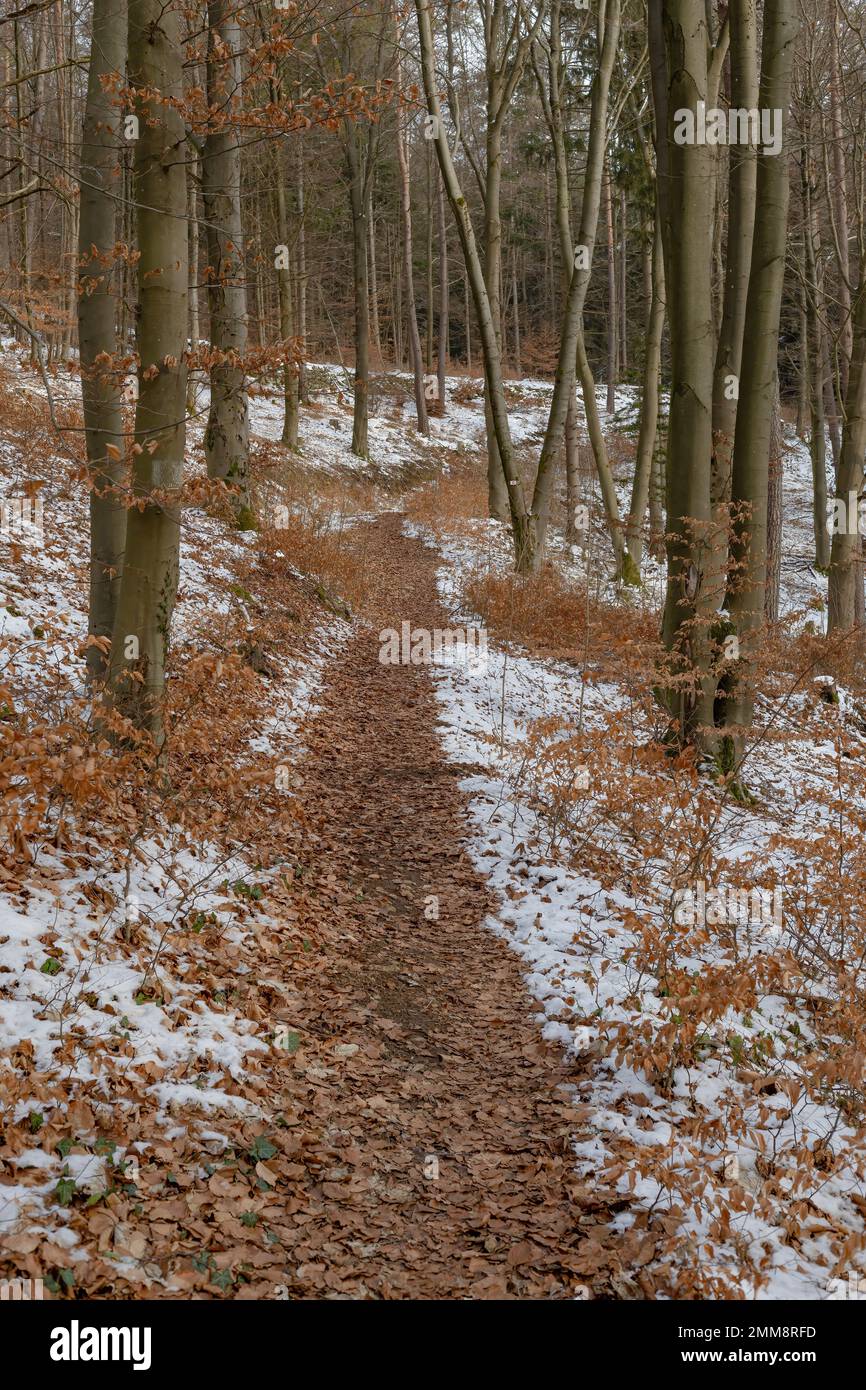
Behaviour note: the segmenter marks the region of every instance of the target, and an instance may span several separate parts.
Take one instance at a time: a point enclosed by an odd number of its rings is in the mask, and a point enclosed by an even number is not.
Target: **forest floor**
[[[450,378],[448,411],[425,441],[413,431],[408,381],[393,373],[375,382],[369,462],[350,455],[351,400],[340,368],[313,368],[298,457],[279,447],[279,392],[251,400],[260,532],[242,535],[193,500],[185,511],[170,690],[175,723],[171,795],[134,778],[93,735],[80,667],[86,620],[86,494],[71,484],[79,435],[58,450],[39,377],[8,348],[0,361],[0,493],[16,498],[36,478],[46,511],[39,539],[3,534],[0,712],[4,737],[4,829],[17,853],[0,871],[0,1273],[44,1278],[53,1297],[396,1298],[836,1297],[866,1248],[865,1132],[859,1101],[865,1031],[859,1006],[859,903],[866,902],[861,764],[866,758],[866,695],[812,665],[824,598],[809,561],[809,453],[789,435],[783,606],[792,623],[768,652],[747,804],[732,799],[694,765],[664,758],[651,687],[662,569],[650,561],[639,593],[623,593],[608,579],[609,545],[589,472],[590,530],[574,548],[564,545],[556,506],[545,572],[526,584],[514,580],[505,530],[485,518],[481,382]],[[698,879],[781,894],[785,928],[774,920],[671,923],[672,888]],[[457,630],[460,644],[445,663],[382,662],[383,632]],[[549,383],[509,382],[513,434],[529,467],[543,429]],[[620,390],[607,438],[623,502],[633,453],[634,391]],[[55,416],[77,430],[76,380],[53,377]],[[201,469],[201,411],[189,438],[191,472]],[[474,664],[466,643],[483,624],[487,650]]]
[[[296,1249],[307,1293],[338,1287],[345,1293],[421,1297],[572,1297],[603,1262],[589,1231],[603,1227],[604,1202],[576,1178],[570,1146],[576,1120],[560,1049],[541,1040],[517,959],[481,925],[493,905],[489,890],[466,855],[468,824],[458,767],[446,761],[436,731],[438,711],[428,666],[381,664],[376,621],[354,635],[330,669],[318,698],[320,709],[304,733],[307,751],[301,772],[305,860],[314,867],[309,906],[311,924],[323,934],[327,961],[301,1011],[299,1026],[306,1035],[308,1017],[342,1040],[315,1094],[315,1115],[338,1134],[353,1181],[328,1185],[323,1199],[316,1173],[307,1170],[293,1194],[304,1220]],[[403,534],[400,516],[391,513],[370,524],[364,547],[371,587],[367,610],[383,627],[447,628],[450,621],[437,596],[434,551]],[[286,1099],[303,1114],[308,1091],[303,1074],[295,1072]]]

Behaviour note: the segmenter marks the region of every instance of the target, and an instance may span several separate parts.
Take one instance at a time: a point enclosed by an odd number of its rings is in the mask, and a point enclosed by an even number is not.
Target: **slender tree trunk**
[[[799,292],[798,380],[798,387],[796,433],[801,440],[805,439],[807,427],[807,418],[809,411],[809,365],[805,275],[805,265],[801,269],[801,280]]]
[[[765,622],[774,623],[778,620],[780,599],[783,515],[783,468],[784,448],[778,378],[777,373],[770,433],[768,475],[767,554],[767,574],[764,610]]]
[[[745,323],[740,397],[738,405],[732,469],[732,502],[735,509],[729,608],[739,638],[739,660],[734,670],[735,686],[727,703],[726,722],[737,730],[748,729],[753,717],[755,651],[764,620],[767,555],[768,476],[771,428],[776,391],[779,324],[786,254],[789,181],[787,162],[787,139],[794,47],[799,25],[799,0],[765,0],[759,109],[781,112],[781,149],[775,156],[762,148],[758,158],[756,197],[762,215],[756,218]],[[735,732],[734,746],[741,757],[740,736]]]
[[[373,180],[371,179],[368,188],[367,213],[368,228],[370,301],[370,307],[372,338],[379,367],[383,366],[378,298],[378,284],[377,251],[373,197]]]
[[[852,629],[858,621],[858,586],[862,594],[862,566],[863,554],[859,523],[859,501],[863,488],[866,451],[866,254],[861,261],[858,294],[854,314],[852,353],[845,404],[845,420],[837,483],[837,521],[833,531],[829,576],[829,610],[828,631],[830,635]]]
[[[627,203],[625,186],[620,190],[620,288],[619,292],[620,326],[619,344],[620,352],[620,376],[625,377],[628,372],[628,326],[627,275],[628,264],[627,245]]]
[[[355,361],[352,451],[356,456],[367,458],[369,453],[368,433],[369,361],[370,325],[367,244],[367,203],[357,134],[353,126],[347,131],[346,146],[350,180],[350,199],[353,227],[353,266],[355,313]]]
[[[622,575],[625,547],[615,491],[600,427],[595,427],[596,408],[594,385],[586,356],[583,334],[583,311],[597,235],[606,149],[608,96],[620,31],[621,9],[619,0],[608,0],[598,32],[599,62],[592,82],[588,144],[577,246],[570,260],[563,256],[570,272],[552,400],[538,465],[532,501],[533,540],[522,562],[526,567],[536,567],[540,562],[555,467],[564,437],[569,399],[573,392],[576,365],[580,375],[589,430],[608,521],[618,577]],[[560,235],[563,252],[571,237],[567,213],[559,212]]]
[[[711,502],[713,510],[713,528],[710,538],[711,554],[706,583],[715,607],[723,600],[727,565],[730,517],[732,457],[737,414],[747,296],[749,282],[756,203],[757,151],[753,145],[731,145],[728,199],[728,227],[721,323],[714,367],[712,413],[713,452],[711,474]],[[758,97],[758,25],[756,0],[730,0],[731,108],[755,109]]]
[[[14,129],[19,161],[19,197],[17,205],[17,219],[19,230],[19,243],[17,259],[17,274],[19,294],[25,320],[29,331],[27,344],[31,365],[37,362],[37,342],[32,311],[33,298],[31,286],[32,254],[28,207],[29,199],[22,191],[26,188],[27,176],[26,164],[27,152],[24,142],[24,130],[25,114],[23,105],[25,62],[22,47],[21,24],[16,16],[13,21],[13,41],[15,65],[15,118]]]
[[[522,372],[521,357],[520,324],[517,277],[516,268],[516,253],[512,250],[511,274],[512,282],[512,292],[511,297],[514,327],[514,345],[515,369],[519,376]]]
[[[826,447],[822,327],[818,311],[818,284],[816,262],[816,230],[814,225],[809,167],[808,135],[801,168],[804,219],[806,300],[808,348],[807,356],[810,366],[810,447],[813,477],[813,512],[815,543],[815,565],[824,572],[830,561],[830,541],[827,529]]]
[[[666,483],[664,472],[664,455],[661,443],[657,438],[652,460],[649,499],[649,552],[658,563],[664,562],[666,553],[665,503]]]
[[[200,178],[200,161],[194,156],[190,159],[188,185],[188,207],[190,274],[189,297],[190,345],[194,354],[200,350],[201,333],[199,292],[198,285],[200,254],[200,246],[197,191]],[[197,369],[189,370],[187,385],[187,414],[192,415],[196,410],[199,382],[202,376]]]
[[[308,401],[307,391],[306,370],[308,325],[307,320],[307,281],[305,215],[305,194],[303,140],[297,140],[297,192],[298,226],[297,248],[298,256],[298,322],[301,359],[299,366],[299,398],[302,404]],[[377,309],[376,330],[378,336],[379,330],[378,306]],[[377,346],[381,357],[381,340],[377,337]]]
[[[509,503],[516,560],[520,560],[531,547],[531,524],[521,483],[510,433],[503,383],[500,352],[491,305],[466,200],[461,189],[442,122],[429,0],[415,0],[419,32],[421,68],[427,108],[433,122],[434,141],[441,174],[460,238],[466,272],[472,291],[482,345],[487,396]]]
[[[403,266],[401,240],[400,234],[395,231],[395,243],[391,269],[393,335],[394,339],[394,363],[397,371],[402,371],[404,364],[404,329],[403,306]]]
[[[841,395],[844,400],[847,393],[849,365],[853,349],[853,330],[851,314],[850,267],[848,240],[848,207],[845,144],[842,122],[841,97],[842,76],[839,49],[839,0],[828,0],[830,37],[830,72],[829,91],[833,177],[832,187],[835,218],[834,239],[839,274],[838,293],[841,323],[839,343],[839,374]]]
[[[126,511],[118,491],[124,472],[121,374],[115,360],[124,346],[117,341],[114,251],[117,235],[117,209],[121,183],[118,155],[120,112],[102,79],[125,73],[127,37],[126,0],[94,0],[90,60],[81,152],[80,183],[78,327],[86,449],[90,474],[90,578],[88,634],[110,639],[114,628],[126,534]],[[107,669],[107,656],[97,644],[87,648],[87,673],[91,679],[102,679]]]
[[[615,412],[615,389],[617,378],[618,328],[615,245],[612,196],[609,170],[606,166],[604,180],[604,202],[607,242],[607,287],[608,301],[607,324],[607,390],[606,411],[609,416]]]
[[[414,382],[417,428],[425,436],[429,435],[424,376],[424,364],[415,303],[410,176],[408,155],[403,126],[402,112],[398,110],[396,134],[398,163],[400,183],[400,197],[403,234],[404,272],[406,287],[407,323]],[[397,83],[399,92],[402,82],[402,66],[398,56],[397,69]],[[428,314],[432,308],[432,303],[428,303]]]
[[[137,212],[137,242],[140,253],[137,340],[139,359],[139,396],[136,410],[133,491],[138,503],[128,514],[125,558],[112,643],[110,678],[118,706],[140,727],[152,733],[159,747],[163,742],[162,703],[169,636],[178,580],[181,511],[176,497],[182,481],[185,438],[186,347],[188,304],[188,241],[186,223],[186,159],[184,121],[175,103],[181,102],[183,47],[179,12],[160,0],[130,0],[128,73],[141,130],[135,148],[135,196]]]
[[[834,466],[834,478],[837,473],[841,446],[841,435],[839,423],[839,412],[835,387],[836,375],[831,361],[830,344],[830,333],[826,331],[822,333],[822,356],[821,361],[825,419],[827,424]],[[828,322],[827,303],[823,275],[819,279],[819,315],[822,325]]]
[[[502,355],[501,226],[501,140],[498,127],[490,123],[488,127],[486,147],[485,216],[485,252],[484,277],[500,363]],[[490,516],[501,521],[509,520],[510,502],[488,388],[485,388],[485,414],[488,460],[488,503]]]
[[[278,268],[277,279],[280,325],[280,336],[286,356],[283,368],[284,380],[284,420],[281,441],[286,447],[294,451],[298,450],[299,424],[299,382],[295,362],[289,358],[295,337],[293,290],[291,269],[283,257]],[[283,163],[278,148],[275,173],[276,185],[277,228],[280,245],[288,247],[289,239],[289,227]]]
[[[220,122],[207,133],[202,159],[202,189],[207,231],[207,288],[211,346],[217,358],[210,370],[210,405],[205,442],[208,477],[225,481],[237,490],[233,502],[237,526],[244,530],[254,526],[248,473],[249,457],[249,423],[244,361],[247,347],[247,317],[241,200],[241,160],[239,136],[231,121],[241,97],[240,30],[231,0],[208,0],[207,93],[213,121]]]
[[[577,509],[581,502],[581,493],[579,435],[576,397],[573,389],[569,401],[566,419],[565,440],[566,512],[565,540],[570,544],[575,542],[581,529],[577,523]]]
[[[586,417],[587,430],[592,449],[615,559],[615,577],[622,577],[626,569],[625,554],[624,529],[620,520],[616,490],[598,410],[594,380],[586,353],[584,336],[580,331],[576,348],[577,372],[581,385]]]
[[[650,6],[651,65],[656,117],[659,208],[661,216],[671,348],[671,378],[666,467],[666,492],[668,576],[661,637],[670,655],[670,684],[660,694],[674,718],[673,732],[680,741],[696,737],[702,741],[713,722],[714,680],[709,671],[709,605],[703,586],[707,560],[707,532],[710,514],[710,463],[712,448],[713,311],[712,292],[713,151],[700,143],[678,145],[673,138],[675,112],[682,110],[696,111],[697,103],[708,98],[708,37],[705,14],[688,0],[663,0],[660,15]]]
[[[434,158],[428,141],[426,155],[426,221],[427,243],[426,266],[426,289],[427,293],[425,339],[425,371],[427,375],[433,374],[434,312],[434,278],[433,271],[434,249],[433,212],[433,195],[432,176],[434,164]]]
[[[652,240],[652,296],[647,326],[643,389],[632,493],[627,535],[627,545],[631,563],[629,578],[634,582],[639,578],[643,555],[643,528],[649,499],[652,465],[657,436],[662,337],[665,315],[664,269],[660,219],[656,216]]]
[[[447,234],[444,191],[441,178],[437,168],[435,172],[439,257],[438,357],[437,362],[438,392],[438,414],[444,415],[446,411],[446,378],[449,348],[449,327],[450,321]]]

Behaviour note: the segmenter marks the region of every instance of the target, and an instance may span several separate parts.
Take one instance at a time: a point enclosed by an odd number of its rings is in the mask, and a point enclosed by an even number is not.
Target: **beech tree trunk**
[[[190,158],[188,177],[189,256],[190,262],[189,307],[189,340],[193,354],[200,351],[201,332],[199,280],[200,242],[198,208],[198,187],[200,183],[200,160],[193,154]],[[189,417],[196,412],[200,386],[204,380],[203,375],[197,368],[188,372],[187,391],[187,413]]]
[[[767,544],[767,573],[764,610],[765,622],[775,623],[779,616],[783,520],[783,471],[784,447],[778,379],[777,373],[770,433],[768,473]]]
[[[492,310],[469,211],[457,176],[442,119],[430,11],[431,0],[414,0],[418,22],[422,78],[427,108],[432,124],[432,136],[443,182],[455,220],[463,254],[465,268],[477,316],[482,349],[487,397],[509,504],[516,558],[518,562],[531,546],[531,527],[510,433],[503,381],[499,341],[497,337]]]
[[[244,361],[247,344],[247,316],[241,208],[240,140],[232,120],[241,99],[240,31],[231,0],[209,0],[208,11],[207,91],[212,124],[205,141],[202,159],[202,191],[206,222],[208,266],[206,274],[211,346],[217,358],[210,369],[210,408],[204,443],[209,478],[223,480],[237,489],[233,503],[237,525],[244,530],[254,526],[248,475],[249,449],[248,405]]]
[[[140,253],[137,334],[139,388],[134,435],[133,494],[139,504],[128,511],[125,559],[112,643],[110,679],[116,705],[161,746],[164,738],[162,712],[168,643],[178,581],[180,529],[178,493],[182,480],[185,439],[186,348],[188,303],[188,241],[186,225],[186,144],[183,118],[174,103],[181,103],[183,47],[179,10],[161,0],[130,0],[128,73],[141,130],[135,147],[134,182],[138,249]]]
[[[606,166],[604,178],[604,200],[607,254],[607,357],[606,414],[613,415],[615,408],[615,390],[617,374],[618,344],[618,330],[617,287],[613,207],[610,174]]]
[[[406,288],[406,309],[408,333],[413,373],[417,428],[425,436],[430,435],[425,394],[424,363],[416,310],[414,284],[411,197],[409,164],[402,122],[402,113],[398,109],[396,138],[400,186],[400,201],[403,232],[403,266]],[[402,84],[402,65],[398,55],[397,66],[397,78],[398,94]],[[428,315],[431,307],[428,303]]]
[[[113,74],[123,77],[126,62],[127,30],[126,0],[94,0],[87,90],[80,165],[79,272],[77,307],[85,438],[90,476],[90,575],[88,632],[99,638],[111,638],[114,627],[126,536],[126,509],[118,493],[125,466],[123,433],[121,372],[115,361],[124,346],[117,341],[114,253],[122,175],[117,156],[120,139],[120,110],[102,80]],[[87,648],[86,664],[89,679],[101,679],[107,671],[108,658],[99,645],[92,645]]]
[[[815,546],[815,565],[824,572],[830,563],[830,542],[827,527],[826,430],[824,398],[823,331],[819,311],[819,292],[816,259],[817,232],[814,224],[808,135],[801,168],[804,221],[805,261],[805,291],[809,372],[810,440],[813,480],[813,515]]]
[[[355,360],[353,430],[351,450],[355,455],[366,459],[369,453],[368,430],[370,312],[369,308],[367,203],[364,172],[355,129],[351,127],[347,133],[346,146],[350,185],[350,200],[353,230],[353,272],[355,315]]]
[[[757,152],[752,145],[732,145],[729,155],[728,222],[722,314],[713,378],[711,500],[713,510],[712,553],[707,582],[716,607],[724,596],[728,551],[731,491],[731,470],[737,413],[746,306],[750,272],[756,204]],[[729,8],[730,32],[731,107],[750,110],[756,108],[758,96],[757,46],[758,28],[756,0],[732,0]]]
[[[652,243],[651,301],[647,326],[643,389],[632,493],[627,534],[627,546],[631,564],[631,577],[634,582],[639,579],[643,555],[643,529],[649,498],[652,467],[657,435],[662,337],[665,317],[664,269],[660,219],[656,215]]]
[[[668,685],[658,693],[674,718],[671,733],[679,741],[704,739],[713,722],[714,679],[709,670],[709,607],[704,585],[710,512],[710,463],[712,450],[713,310],[711,286],[712,248],[713,151],[704,145],[673,142],[674,113],[708,100],[709,39],[704,11],[689,0],[664,0],[660,8],[649,6],[650,53],[657,136],[658,194],[664,252],[671,349],[671,379],[666,468],[667,555],[668,569],[662,636],[670,661]]]
[[[379,366],[383,365],[381,342],[380,318],[379,314],[377,252],[373,198],[373,181],[371,180],[368,189],[367,212],[369,235],[369,266],[372,336]]]
[[[502,351],[501,228],[500,208],[501,190],[501,138],[497,125],[491,121],[488,125],[486,148],[485,210],[484,241],[485,250],[484,277],[500,362]],[[508,492],[488,388],[485,389],[485,415],[487,430],[488,466],[488,503],[490,516],[501,521],[508,520],[510,510]]]
[[[859,499],[863,489],[866,448],[866,254],[861,261],[858,294],[854,311],[853,342],[845,404],[845,423],[842,440],[836,492],[847,524],[835,527],[832,539],[829,575],[829,634],[851,630],[859,620],[857,587],[862,591],[862,546],[859,528]]]
[[[583,341],[583,311],[597,236],[607,140],[607,119],[609,90],[619,40],[621,16],[620,0],[608,0],[597,27],[598,64],[591,88],[590,119],[578,239],[569,265],[570,280],[565,302],[558,360],[551,405],[538,465],[532,501],[532,541],[521,564],[527,568],[538,568],[550,504],[555,464],[563,442],[570,397],[573,393],[576,365],[582,381],[588,423],[615,556],[617,578],[622,575],[625,546],[614,487],[600,428],[596,430],[592,419],[596,413],[594,387]],[[560,215],[560,235],[563,242],[568,220]]]
[[[299,396],[302,403],[307,403],[306,373],[307,335],[307,287],[304,168],[303,141],[299,140],[297,152],[297,191],[298,237],[297,243],[298,257],[298,324],[301,358],[299,365]],[[381,347],[378,343],[380,353],[381,357]]]
[[[767,514],[770,441],[776,389],[779,325],[786,252],[789,181],[787,163],[787,140],[794,46],[799,25],[799,0],[765,0],[759,102],[760,109],[781,112],[782,128],[781,150],[775,156],[762,148],[758,158],[756,197],[760,213],[755,222],[742,358],[742,376],[732,466],[732,500],[735,510],[731,556],[733,570],[728,607],[739,637],[739,660],[734,671],[735,686],[726,711],[727,724],[735,726],[735,748],[739,748],[740,732],[751,725],[754,700],[754,673],[758,636],[763,626],[767,569]]]
[[[839,48],[839,0],[828,0],[830,37],[830,72],[829,91],[832,144],[832,190],[835,219],[833,236],[839,274],[838,285],[840,319],[839,358],[839,371],[841,395],[844,400],[847,394],[849,365],[853,350],[853,327],[851,313],[850,267],[848,240],[848,207],[845,139],[842,124],[841,95],[842,77]]]
[[[297,450],[299,438],[299,379],[296,364],[287,356],[283,366],[284,386],[284,419],[281,441],[288,449]],[[278,269],[278,292],[280,323],[280,336],[287,354],[295,337],[292,273],[289,264],[281,264]],[[276,190],[277,228],[280,244],[289,247],[289,227],[283,163],[278,149],[276,163]]]
[[[438,400],[438,415],[444,415],[446,410],[446,376],[449,350],[450,322],[447,233],[443,184],[437,167],[435,171],[439,259],[438,355],[437,360]]]

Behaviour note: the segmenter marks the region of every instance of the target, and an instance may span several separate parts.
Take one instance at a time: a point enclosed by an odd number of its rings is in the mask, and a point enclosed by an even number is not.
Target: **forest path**
[[[323,951],[296,1004],[310,1015],[300,1025],[328,1063],[294,1071],[290,1099],[308,1127],[312,1109],[322,1125],[316,1147],[326,1146],[332,1164],[306,1162],[294,1206],[301,1225],[290,1262],[299,1270],[290,1295],[445,1298],[571,1297],[594,1271],[591,1228],[608,1216],[575,1177],[570,1141],[579,1128],[566,1091],[572,1075],[560,1049],[543,1043],[516,956],[482,924],[493,902],[463,848],[469,827],[457,769],[446,761],[436,731],[438,708],[430,673],[424,666],[381,665],[377,632],[405,621],[431,630],[451,626],[436,594],[434,551],[403,534],[401,516],[390,514],[368,524],[365,539],[374,625],[358,631],[332,667],[304,733],[308,751],[302,770],[304,909]],[[438,898],[438,919],[424,918],[429,894]]]

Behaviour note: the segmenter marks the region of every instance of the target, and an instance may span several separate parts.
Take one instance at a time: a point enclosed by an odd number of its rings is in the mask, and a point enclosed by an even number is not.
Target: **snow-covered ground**
[[[261,1027],[231,1003],[233,982],[252,969],[244,960],[253,934],[278,929],[278,921],[261,906],[272,873],[218,842],[187,836],[177,825],[129,823],[129,845],[115,854],[97,837],[66,845],[47,835],[28,846],[32,862],[3,866],[0,880],[0,1078],[10,1102],[0,1102],[9,1145],[0,1197],[0,1248],[22,1252],[44,1239],[65,1252],[69,1269],[80,1259],[79,1238],[68,1223],[71,1192],[104,1193],[112,1183],[133,1181],[134,1167],[152,1143],[183,1131],[173,1116],[182,1107],[201,1115],[202,1141],[223,1146],[219,1117],[229,1112],[257,1113],[256,1101],[240,1093],[251,1053],[268,1048]],[[7,511],[0,543],[0,685],[20,687],[26,673],[30,693],[58,722],[84,695],[82,649],[87,630],[87,497],[82,487],[69,487],[69,458],[42,453],[39,525]],[[237,576],[256,538],[231,529],[196,507],[184,511],[180,577],[172,641],[179,653],[199,651],[203,627],[217,640],[232,614],[245,623],[251,596]],[[248,751],[272,761],[290,791],[301,752],[299,725],[314,706],[325,671],[351,630],[345,619],[323,617],[305,646],[269,675],[268,698],[248,736]],[[133,1128],[144,1097],[152,1109],[146,1137],[130,1148],[104,1143],[44,1148],[39,1132],[64,1123],[80,1130]],[[33,464],[22,462],[24,435],[0,436],[0,499],[21,498]],[[22,402],[44,403],[44,383],[6,345],[0,366],[14,373]],[[219,953],[208,954],[219,976],[212,1006],[201,988],[202,932],[219,942]],[[133,1251],[121,1239],[114,1242],[115,1257],[131,1278],[145,1278]],[[60,376],[51,382],[56,409],[75,403],[76,383]],[[18,1139],[20,1125],[33,1139],[22,1147]],[[22,751],[7,742],[6,754]]]
[[[674,1068],[666,1087],[650,1079],[612,1039],[651,1038],[670,1018],[659,979],[641,963],[640,936],[647,924],[664,924],[687,845],[671,807],[671,845],[648,865],[609,807],[612,785],[625,805],[646,788],[629,780],[628,758],[589,754],[578,816],[592,853],[582,863],[567,832],[552,829],[544,808],[556,771],[527,770],[532,730],[542,718],[573,742],[625,710],[627,695],[609,681],[584,682],[581,671],[489,642],[487,668],[458,663],[435,672],[446,752],[478,770],[464,781],[475,829],[471,852],[503,904],[490,924],[521,955],[548,1034],[586,1064],[588,1079],[579,1101],[591,1107],[594,1141],[577,1145],[575,1160],[583,1173],[605,1173],[655,1216],[674,1213],[683,1262],[701,1265],[720,1285],[765,1298],[827,1298],[835,1274],[866,1270],[856,1245],[863,1232],[862,1140],[833,1104],[815,1102],[800,1084],[800,1062],[815,1038],[808,1002],[767,985],[756,1007],[719,1016],[689,1065]],[[66,1226],[62,1183],[101,1186],[107,1166],[136,1160],[134,1153],[44,1153],[36,1136],[57,1100],[50,1087],[59,1067],[91,1088],[94,1106],[130,1105],[130,1082],[152,1091],[165,1134],[172,1133],[173,1107],[195,1101],[218,1137],[220,1111],[255,1103],[225,1088],[263,1041],[227,998],[211,1009],[196,1001],[189,936],[166,929],[191,916],[216,925],[231,969],[242,973],[246,921],[225,884],[248,883],[254,866],[212,844],[179,844],[156,828],[139,839],[125,869],[100,865],[97,845],[72,859],[56,846],[42,845],[26,898],[0,897],[0,1054],[13,1059],[26,1038],[27,1066],[39,1080],[15,1101],[9,1118],[29,1121],[35,1142],[15,1155],[15,1180],[3,1186],[0,1232],[20,1231],[22,1217],[48,1231],[74,1264],[76,1235]],[[783,885],[784,924],[741,932],[735,950],[715,934],[685,933],[679,941],[677,967],[701,978],[783,950],[803,884],[789,846],[792,833],[807,840],[828,827],[832,811],[821,803],[844,741],[849,751],[863,744],[846,703],[822,705],[808,685],[788,701],[781,714],[797,735],[759,747],[749,773],[762,809],[725,804],[714,820],[715,865]],[[83,693],[79,647],[86,630],[86,501],[66,480],[68,461],[43,457],[43,533],[0,538],[0,635],[4,662],[29,669],[43,693],[58,685],[67,700]],[[370,463],[351,455],[351,380],[342,368],[311,366],[312,402],[302,411],[300,469],[321,477],[400,485],[484,456],[482,383],[452,377],[447,415],[432,418],[429,442],[414,431],[410,376],[391,373],[370,417]],[[193,651],[202,621],[218,624],[249,600],[235,573],[254,543],[192,507],[185,513],[175,643]],[[271,683],[269,703],[249,733],[249,748],[289,768],[298,761],[298,725],[348,627],[336,619]],[[811,468],[807,449],[786,434],[783,612],[810,612],[819,627],[826,582],[811,571]],[[508,567],[507,537],[481,521],[455,536],[440,532],[442,597],[459,622],[464,580],[481,566]],[[530,455],[544,433],[551,384],[527,379],[510,383],[512,436]],[[591,552],[568,554],[554,533],[549,549],[567,577],[579,583],[591,568],[608,597],[606,541],[598,531]],[[283,427],[280,394],[275,389],[250,399],[253,440],[276,445]],[[29,475],[20,446],[0,436],[0,494],[16,498]],[[44,384],[7,344],[0,357],[25,401],[44,402]],[[794,1151],[828,1154],[793,1193],[784,1158]],[[633,435],[638,394],[623,387],[610,429]],[[158,958],[164,1001],[159,1007],[142,990],[142,962]],[[56,410],[77,403],[77,382],[61,375],[51,379]],[[661,593],[662,571],[650,564],[645,592],[627,601],[654,607]],[[106,1046],[118,1055],[113,1083],[93,1060]],[[122,928],[132,922],[138,932],[135,960],[124,944]],[[204,396],[189,444],[200,447]],[[620,470],[619,505],[628,506],[627,475]],[[618,876],[598,869],[599,856],[622,867]],[[839,1265],[839,1251],[849,1235],[848,1264]],[[603,423],[605,389],[597,387]]]
[[[507,651],[488,638],[487,666],[457,662],[434,670],[446,749],[455,762],[479,768],[463,781],[476,831],[470,847],[477,867],[496,886],[502,906],[489,924],[524,959],[528,986],[542,1009],[545,1033],[587,1064],[590,1078],[579,1094],[596,1137],[575,1147],[582,1174],[616,1174],[619,1187],[657,1217],[673,1209],[683,1268],[697,1266],[704,1278],[747,1297],[820,1299],[838,1295],[838,1250],[852,1237],[843,1277],[866,1269],[857,1247],[866,1211],[864,1136],[831,1105],[818,1103],[805,1091],[799,1059],[815,1042],[809,1001],[764,988],[754,1009],[731,1008],[714,1021],[690,1065],[676,1067],[664,1087],[629,1062],[627,1040],[634,1033],[650,1038],[670,1021],[661,980],[643,965],[642,930],[648,923],[663,931],[689,842],[673,818],[670,852],[649,866],[609,810],[611,780],[623,805],[646,794],[639,778],[629,780],[627,756],[600,762],[596,751],[587,759],[578,819],[595,851],[603,847],[620,867],[619,882],[583,871],[566,843],[554,854],[543,804],[547,787],[527,777],[527,746],[534,725],[549,720],[548,742],[603,728],[627,700],[610,682],[587,683],[578,669],[532,658],[512,645]],[[733,865],[779,887],[780,916],[768,891],[766,921],[742,923],[735,946],[712,931],[681,931],[675,946],[678,967],[699,979],[770,953],[783,958],[798,928],[796,894],[809,886],[794,877],[790,848],[777,848],[774,839],[783,826],[812,840],[828,816],[811,798],[834,772],[834,731],[841,707],[824,705],[817,728],[809,715],[817,701],[807,690],[789,712],[803,717],[804,733],[797,741],[760,749],[749,771],[765,802],[760,816],[732,803],[720,806],[715,831],[717,883]],[[460,608],[462,583],[492,550],[439,534],[441,595],[462,627],[477,625],[478,617]],[[826,1152],[834,1159],[792,1180],[804,1154]],[[866,810],[866,797],[847,809],[855,818]]]

